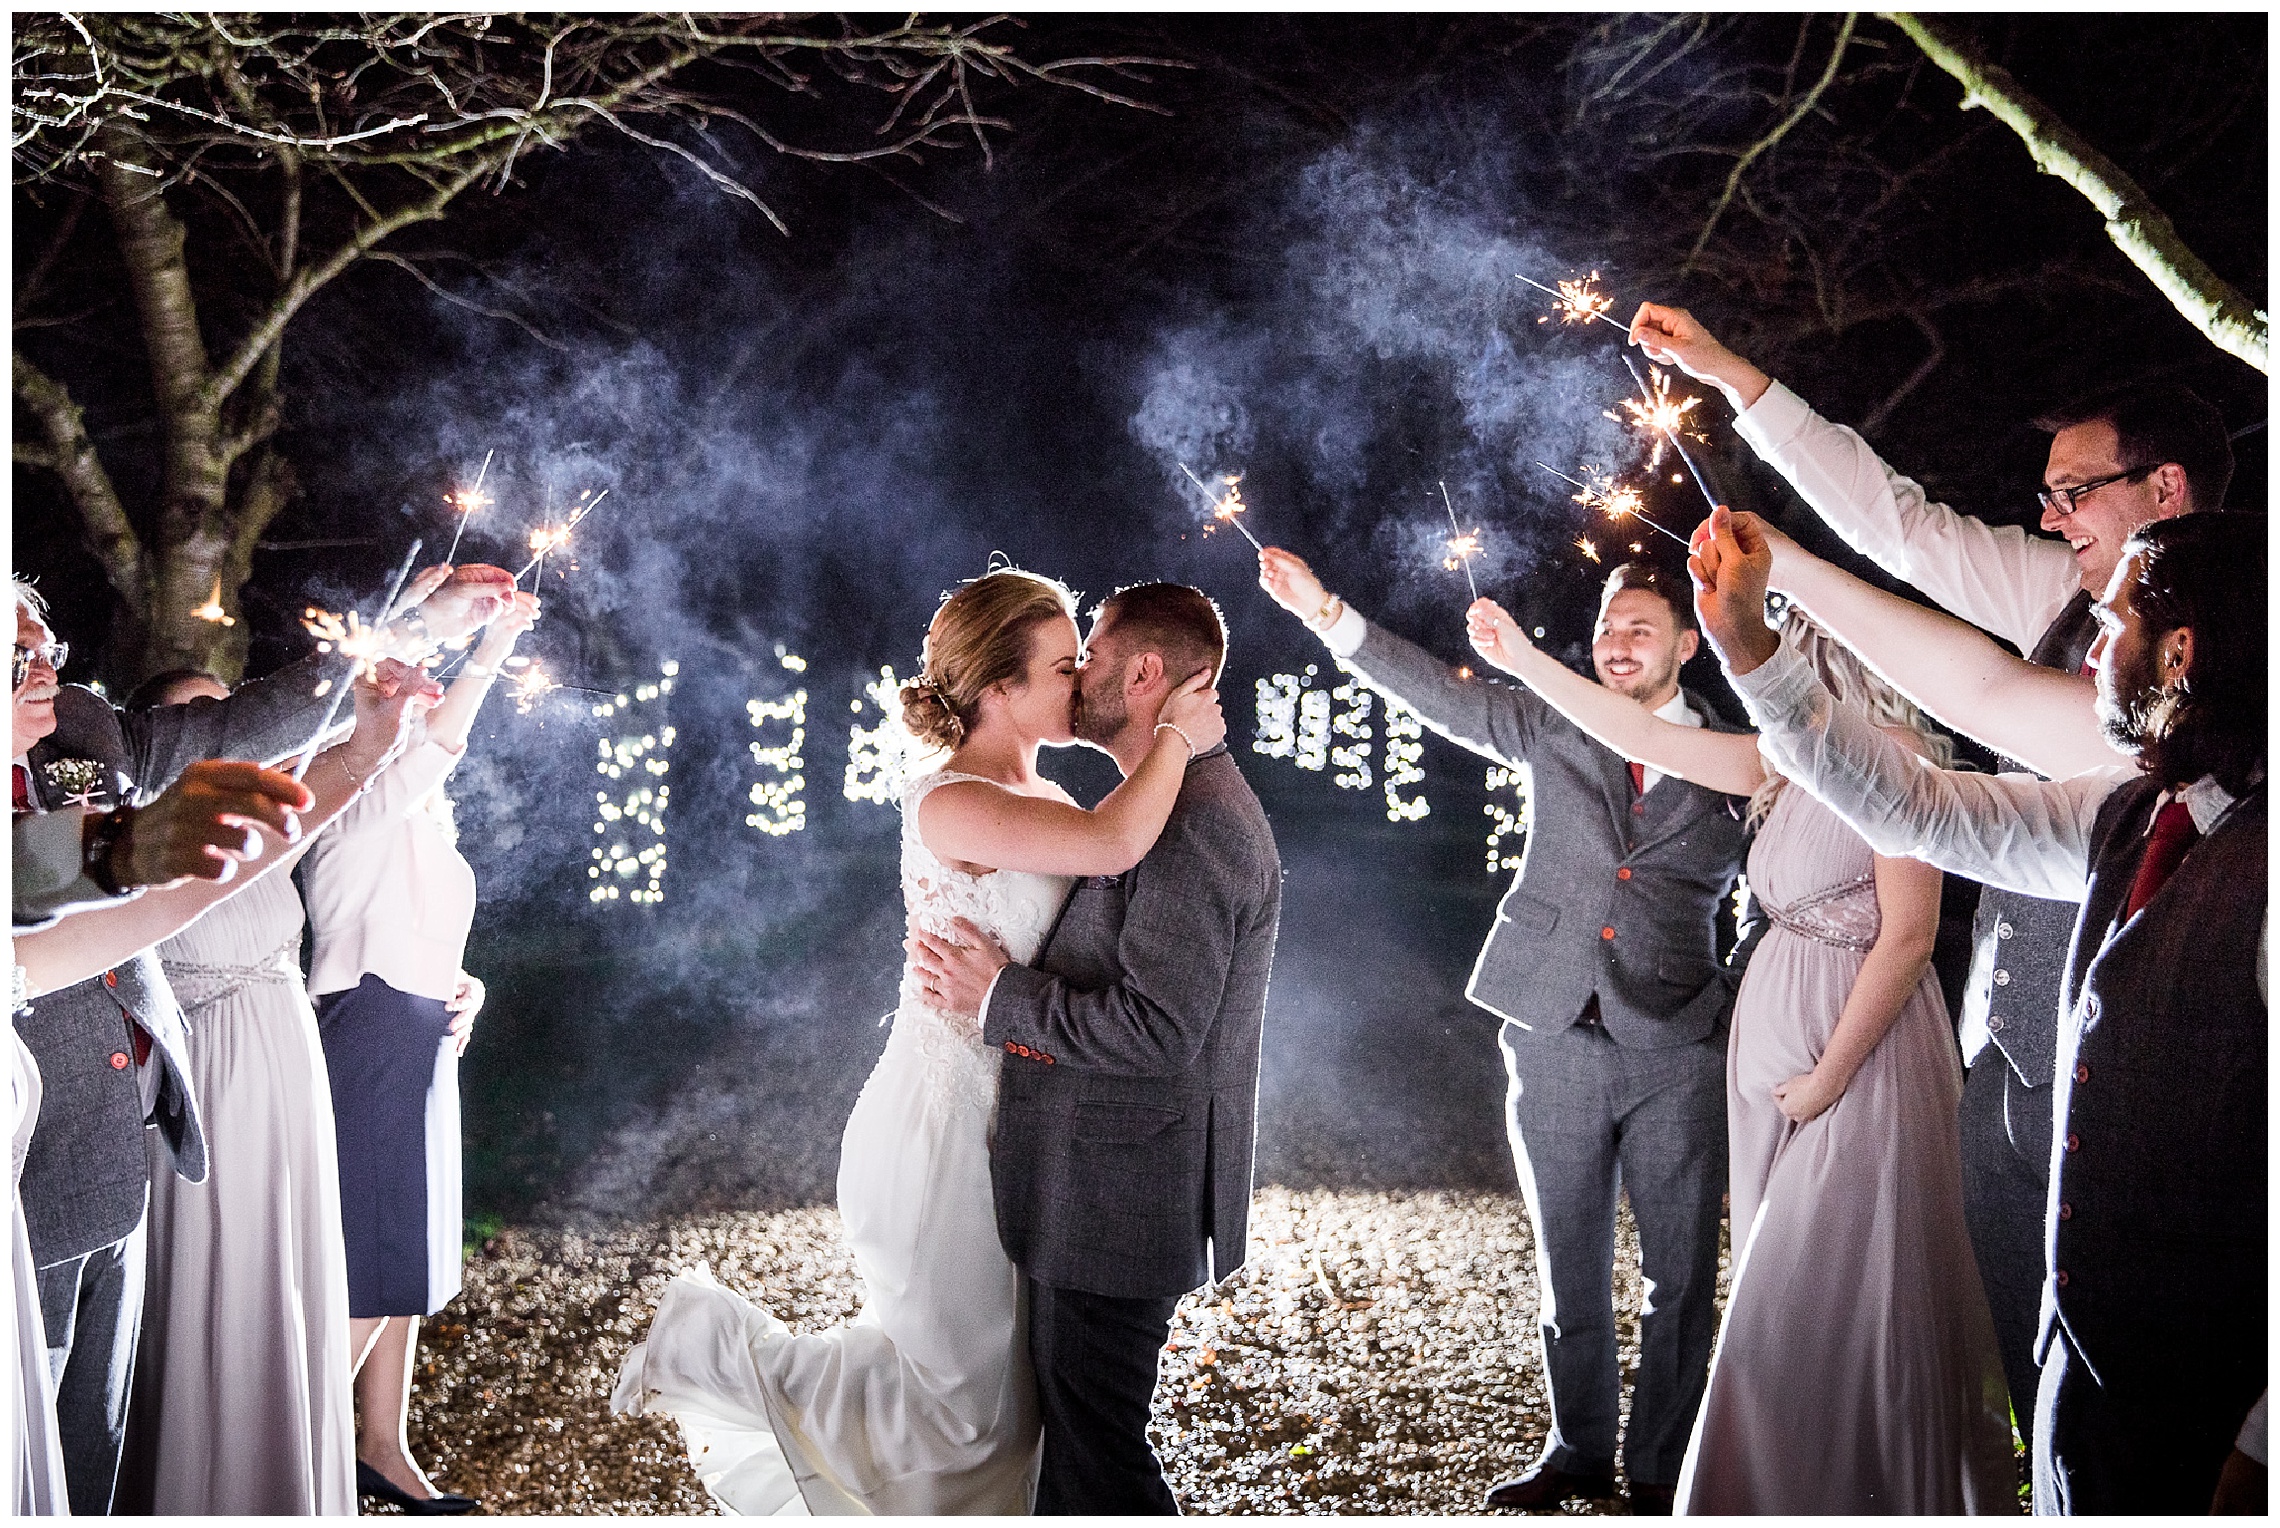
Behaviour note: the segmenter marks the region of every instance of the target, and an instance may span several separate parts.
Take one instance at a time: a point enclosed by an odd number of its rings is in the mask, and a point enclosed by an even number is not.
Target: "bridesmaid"
[[[465,750],[472,722],[500,667],[538,614],[536,596],[521,593],[491,623],[465,666],[396,765],[310,848],[303,873],[315,944],[309,986],[314,992],[336,1123],[357,1407],[356,1490],[417,1514],[470,1512],[477,1500],[436,1489],[409,1453],[405,1419],[419,1319],[439,1309],[460,1290],[462,1234],[457,1059],[465,1048],[482,988],[459,968],[477,900],[472,870],[458,851],[444,784]]]
[[[1678,1484],[1676,1510],[1683,1514],[2016,1513],[2016,1477],[2004,1383],[1986,1301],[1962,1217],[1957,1115],[1962,1077],[1944,1000],[1930,967],[1941,874],[1916,860],[1881,858],[1826,808],[1766,770],[1753,737],[1669,724],[1535,649],[1496,603],[1481,599],[1467,614],[1474,648],[1622,756],[1752,802],[1748,885],[1773,926],[1752,957],[1735,1006],[1729,1052],[1730,1195],[1736,1272],[1708,1384]],[[1841,703],[1863,710],[1916,753],[1944,764],[1948,747],[1912,706],[1793,607],[1782,638],[1803,652]]]

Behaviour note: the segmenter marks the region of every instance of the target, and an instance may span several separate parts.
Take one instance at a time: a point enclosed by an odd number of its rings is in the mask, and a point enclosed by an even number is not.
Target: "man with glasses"
[[[2165,384],[2117,392],[2035,422],[2053,434],[2040,490],[2041,528],[2061,539],[2034,536],[2017,526],[1992,525],[1930,501],[1919,485],[1891,470],[1857,433],[1816,416],[1796,395],[1721,344],[1684,310],[1646,303],[1632,322],[1631,336],[1650,356],[1721,388],[1736,411],[1738,431],[1851,546],[1958,617],[2009,642],[2037,665],[2080,673],[2098,628],[2092,611],[2134,531],[2156,521],[2221,506],[2234,468],[2231,447],[2217,410],[2181,385]],[[1982,891],[1974,929],[1974,961],[1959,1021],[1967,1076],[1960,1114],[1966,1213],[2017,1414],[2023,1423],[2038,1383],[2033,1346],[2041,1299],[2059,989],[2077,906],[1991,887]],[[1877,615],[1812,605],[1840,628],[1877,629]],[[1904,658],[1856,642],[1865,657],[1890,672]],[[1951,724],[1963,720],[1932,697],[1910,692]]]

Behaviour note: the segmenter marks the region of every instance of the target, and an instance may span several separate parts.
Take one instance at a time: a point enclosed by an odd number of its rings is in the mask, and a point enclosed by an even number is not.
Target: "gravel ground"
[[[1153,1434],[1183,1508],[1190,1513],[1477,1513],[1484,1489],[1535,1460],[1548,1422],[1534,1340],[1536,1297],[1531,1236],[1516,1196],[1480,1193],[1299,1192],[1268,1188],[1255,1200],[1252,1262],[1225,1286],[1182,1302],[1158,1391]],[[414,1450],[444,1487],[480,1496],[490,1511],[509,1513],[707,1513],[714,1509],[683,1458],[673,1423],[608,1415],[613,1375],[673,1269],[708,1262],[725,1284],[765,1301],[797,1331],[826,1327],[854,1315],[858,1288],[832,1209],[707,1216],[598,1232],[506,1230],[468,1262],[464,1294],[424,1327],[411,1419]],[[1636,1365],[1636,1239],[1626,1213],[1619,1224],[1616,1286],[1623,1365]]]

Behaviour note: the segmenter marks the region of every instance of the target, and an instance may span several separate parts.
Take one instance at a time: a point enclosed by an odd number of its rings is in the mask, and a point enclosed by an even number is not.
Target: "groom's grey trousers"
[[[1645,1296],[1631,1414],[1622,1452],[1632,1483],[1675,1484],[1704,1388],[1712,1342],[1721,1199],[1727,1181],[1724,1026],[1700,1041],[1654,1049],[1621,1047],[1597,1020],[1595,999],[1580,1023],[1531,1031],[1508,1023],[1501,1034],[1508,1075],[1508,1131],[1535,1234],[1542,1299],[1541,1332],[1554,1421],[1545,1463],[1572,1474],[1611,1475],[1616,1451],[1621,1381],[1611,1288],[1612,1234],[1618,1186],[1627,1191],[1638,1232]]]

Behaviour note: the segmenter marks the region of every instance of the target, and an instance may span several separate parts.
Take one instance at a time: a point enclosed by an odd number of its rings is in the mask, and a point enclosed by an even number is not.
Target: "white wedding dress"
[[[976,1022],[925,1005],[906,961],[892,1033],[845,1127],[837,1203],[865,1290],[862,1310],[846,1327],[795,1336],[777,1318],[696,1270],[672,1279],[643,1342],[627,1356],[613,1398],[613,1410],[674,1416],[702,1481],[722,1505],[744,1514],[1026,1514],[1031,1506],[1040,1437],[1019,1278],[997,1237],[988,1153],[1001,1055],[983,1046]],[[970,776],[940,771],[914,781],[903,796],[902,881],[909,925],[943,934],[961,916],[994,935],[1018,963],[1035,957],[1070,887],[1069,878],[1007,871],[975,876],[949,868],[927,851],[917,833],[917,804],[931,788]]]

